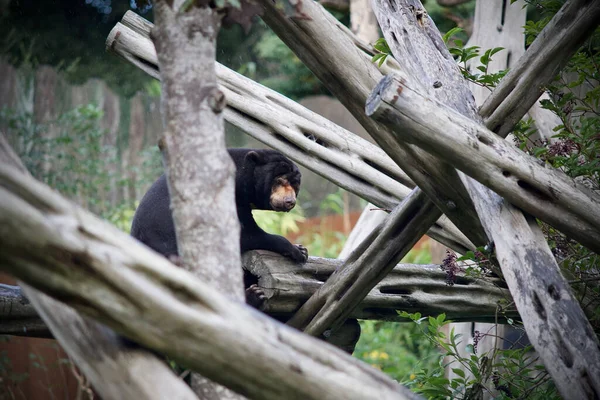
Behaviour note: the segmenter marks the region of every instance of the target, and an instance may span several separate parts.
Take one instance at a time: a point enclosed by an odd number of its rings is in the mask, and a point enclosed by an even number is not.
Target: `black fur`
[[[292,244],[283,237],[266,233],[255,222],[251,212],[252,208],[265,210],[288,211],[295,205],[295,199],[299,190],[301,175],[296,165],[277,151],[262,149],[229,149],[228,151],[236,166],[235,187],[237,212],[241,227],[241,236],[240,241],[242,253],[251,250],[260,249],[273,251],[301,263],[306,262],[308,255],[306,249],[301,246]],[[178,256],[178,251],[174,225],[170,208],[170,199],[165,174],[155,182],[142,199],[133,219],[131,235],[154,250],[166,257]],[[274,190],[280,187],[280,183],[288,183],[288,195],[278,197],[272,202]]]

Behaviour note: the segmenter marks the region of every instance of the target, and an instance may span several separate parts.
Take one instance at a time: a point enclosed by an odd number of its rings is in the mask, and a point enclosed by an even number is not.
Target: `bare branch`
[[[396,321],[402,322],[407,320],[398,316],[397,311],[418,312],[425,316],[436,316],[444,312],[448,319],[459,322],[465,321],[490,322],[507,318],[520,319],[515,309],[501,307],[500,304],[512,304],[511,296],[499,278],[487,278],[459,277],[453,286],[449,286],[446,281],[446,273],[441,270],[439,265],[399,264],[377,284],[351,314],[350,318]],[[312,294],[343,264],[343,260],[310,257],[307,263],[300,266],[282,256],[266,251],[251,251],[243,255],[243,265],[256,279],[258,285],[267,297],[261,311],[279,320],[288,320]],[[18,286],[0,285],[0,334],[41,337],[52,337],[50,333]]]
[[[315,2],[302,2],[302,13],[309,18],[303,19],[286,16],[271,0],[260,0],[266,10],[262,18],[332,93],[336,96],[386,152],[412,179],[460,230],[476,245],[483,245],[487,240],[474,210],[472,202],[456,172],[446,164],[415,147],[398,142],[390,130],[367,117],[364,112],[364,104],[372,88],[382,76],[377,67],[366,59],[334,17]],[[475,108],[467,109],[460,111],[477,113]]]
[[[566,397],[583,398],[594,397],[594,393],[600,393],[600,347],[591,327],[564,278],[539,228],[531,217],[526,216],[518,209],[478,182],[462,174],[461,178],[470,194],[487,233],[494,241],[497,257],[530,339],[538,352],[561,394]],[[404,0],[379,1],[376,13],[388,41],[395,36],[397,40],[390,45],[398,60],[421,58],[421,63],[432,62],[426,55],[438,51],[451,58],[444,46],[439,46],[440,38],[439,32],[432,35],[430,41],[424,40],[413,42],[414,37],[423,37],[424,31],[419,31],[418,26],[432,26],[423,10],[416,7],[412,8]],[[430,81],[437,77],[436,68],[431,66],[426,70],[428,77],[419,76],[419,81]],[[401,53],[396,42],[409,47],[419,44],[419,52]],[[472,103],[472,96],[467,96],[462,99],[466,103]],[[463,150],[479,143],[472,140]],[[448,68],[447,72],[454,71],[455,75],[460,76],[456,69]],[[394,22],[388,29],[382,25]],[[480,121],[480,117],[474,117],[474,121]],[[398,93],[400,99],[405,93]],[[430,92],[430,97],[438,97]],[[438,123],[443,124],[441,118]]]
[[[413,233],[423,231],[435,221],[436,214],[427,207],[420,207],[426,200],[425,193],[416,190],[400,204],[389,216],[379,229],[375,229],[350,255],[341,268],[329,278],[287,323],[315,336],[319,336],[328,329],[335,329],[339,327],[371,290],[385,277],[413,246],[418,239]]]

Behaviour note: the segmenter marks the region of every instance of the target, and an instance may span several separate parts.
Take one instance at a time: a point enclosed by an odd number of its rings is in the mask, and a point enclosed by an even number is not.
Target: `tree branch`
[[[439,265],[399,264],[380,281],[350,314],[350,318],[396,321],[402,322],[407,320],[398,315],[397,311],[418,312],[425,316],[436,316],[444,312],[448,319],[459,322],[467,321],[488,322],[503,321],[507,318],[520,319],[515,309],[503,308],[499,304],[512,304],[511,296],[499,278],[458,277],[454,285],[449,286],[446,281],[446,273],[441,270]],[[279,320],[288,320],[313,293],[343,264],[343,260],[310,257],[307,263],[301,266],[279,255],[265,251],[251,251],[243,255],[243,267],[252,274],[267,297],[261,311]],[[52,336],[19,286],[0,285],[0,334],[41,337]]]
[[[583,398],[593,397],[600,392],[600,346],[589,323],[564,278],[539,228],[534,220],[484,186],[461,173],[461,178],[470,194],[487,233],[494,241],[497,257],[518,309],[529,337],[551,375],[558,389],[564,397]],[[421,64],[431,63],[432,59],[427,55],[438,52],[451,59],[447,50],[441,43],[440,33],[430,29],[433,25],[422,8],[413,6],[402,0],[377,2],[376,14],[392,50],[403,66],[407,68],[418,59]],[[419,82],[436,79],[443,64],[423,70],[428,76],[419,76]],[[439,100],[439,92],[434,92],[429,86],[425,86],[428,95]],[[419,48],[418,52],[400,52],[402,47]],[[456,68],[447,67],[445,71],[461,77]],[[472,96],[466,96],[461,100],[466,104],[473,104]],[[470,145],[478,145],[478,141],[472,141]],[[478,122],[482,119],[477,116],[473,120]],[[440,81],[441,87],[445,84],[445,79]],[[428,35],[431,40],[421,40]],[[466,89],[466,82],[461,79],[462,84]],[[405,93],[398,93],[401,99]]]
[[[352,311],[376,285],[380,281],[384,278],[414,245],[419,240],[413,233],[423,231],[434,222],[437,215],[427,207],[420,207],[426,200],[425,194],[419,190],[407,197],[388,217],[379,229],[375,229],[351,254],[340,269],[329,278],[310,298],[288,323],[288,324],[317,337],[329,329],[335,330],[350,315]],[[428,207],[435,208],[430,202]]]
[[[308,1],[302,2],[302,12],[307,18],[288,17],[271,0],[260,0],[265,9],[262,18],[302,61],[341,102],[348,109],[388,155],[396,162],[460,230],[476,245],[484,245],[487,240],[469,197],[455,170],[446,164],[415,147],[397,141],[391,131],[367,117],[364,112],[364,104],[372,88],[383,75],[364,55],[355,45],[340,23],[319,4]],[[475,109],[470,110],[466,109],[460,111],[477,113]]]

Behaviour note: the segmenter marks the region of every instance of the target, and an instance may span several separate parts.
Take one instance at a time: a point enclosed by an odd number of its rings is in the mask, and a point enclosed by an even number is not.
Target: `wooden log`
[[[0,284],[0,334],[9,335],[39,337],[47,338],[52,336],[47,327],[36,311],[31,303],[22,292],[21,287],[2,284]]]
[[[364,53],[358,48],[340,22],[316,2],[302,2],[302,13],[305,18],[298,18],[286,15],[272,0],[259,0],[264,9],[263,20],[321,81],[333,95],[337,97],[392,159],[397,163],[428,196],[443,213],[476,245],[484,245],[488,241],[474,209],[473,204],[456,171],[440,160],[412,145],[399,142],[388,128],[370,119],[364,112],[364,104],[372,89],[383,75],[377,67],[365,58]],[[461,111],[477,113],[475,108],[467,107]]]
[[[176,267],[123,232],[69,202],[46,186],[4,164],[0,165],[0,269],[42,290],[82,313],[97,319],[119,333],[144,346],[155,350],[217,382],[251,398],[270,399],[414,399],[419,397],[378,371],[336,348],[269,319],[244,304],[230,300],[183,269]]]
[[[499,278],[459,277],[453,286],[446,284],[446,275],[437,264],[426,265],[418,264],[398,264],[385,278],[376,285],[350,315],[352,319],[365,319],[403,322],[407,320],[398,316],[398,311],[418,312],[425,316],[436,316],[444,312],[449,320],[457,321],[502,322],[507,318],[520,319],[515,310],[501,305],[512,303],[509,292]],[[251,251],[243,255],[243,268],[251,273],[267,298],[261,311],[279,320],[286,321],[294,315],[303,303],[343,264],[343,260],[310,257],[307,263],[301,266],[279,255],[266,251]],[[0,285],[0,334],[40,337],[52,336],[19,286]]]
[[[383,279],[408,252],[419,239],[415,232],[425,232],[438,215],[430,209],[436,209],[432,202],[427,202],[426,194],[419,190],[414,192],[396,207],[380,227],[376,229],[353,251],[340,268],[301,308],[288,323],[288,324],[315,336],[321,335],[328,329],[337,329],[376,284]],[[422,206],[424,202],[427,206]]]
[[[476,122],[464,117],[428,96],[423,95],[408,76],[387,75],[374,90],[366,105],[367,113],[379,121],[395,128],[398,135],[403,140],[413,143],[445,159],[455,167],[493,190],[516,206],[551,225],[596,252],[600,252],[600,196],[582,185],[578,184],[561,171],[540,164],[537,159],[523,152]]]
[[[456,321],[502,321],[508,318],[519,318],[515,311],[508,308],[500,310],[499,304],[510,304],[511,300],[506,289],[498,278],[484,278],[460,277],[452,287],[446,283],[446,275],[438,265],[398,264],[384,279],[380,281],[351,313],[351,318],[397,321],[407,321],[397,315],[397,311],[418,312],[424,315],[436,316],[444,312],[449,319]],[[264,311],[275,318],[287,319],[343,264],[342,260],[311,257],[306,265],[299,266],[272,253],[261,251],[244,254],[244,267],[257,277],[257,282],[267,296]]]
[[[80,316],[71,308],[24,283],[19,282],[26,296],[52,332],[63,348],[94,386],[97,393],[105,399],[136,398],[153,399],[175,398],[185,400],[197,399],[195,395],[185,383],[161,360],[154,355],[142,349],[125,346],[122,340],[104,326],[89,318]],[[9,145],[4,135],[0,133],[0,165],[27,179],[33,179]],[[11,235],[10,224],[0,223],[0,231],[4,234]],[[25,248],[22,253],[35,257],[34,248]],[[0,250],[0,270],[6,262],[3,258],[7,252]],[[35,204],[43,208],[48,204],[43,198]],[[29,332],[36,329],[42,329],[35,322],[32,326],[28,325]],[[9,199],[0,192],[0,206]],[[30,233],[30,240],[35,240],[37,231]],[[12,216],[4,214],[0,209],[0,219]],[[8,241],[0,240],[0,247],[8,245]],[[73,210],[78,208],[71,205]],[[52,195],[57,195],[49,190]]]
[[[600,391],[600,345],[591,327],[563,276],[536,221],[480,183],[461,173],[461,179],[471,196],[487,234],[494,242],[498,261],[521,316],[529,338],[538,352],[561,394],[566,398],[597,398]],[[400,60],[403,67],[405,59],[411,62],[430,63],[434,59],[427,55],[441,53],[448,59],[452,58],[441,42],[440,34],[429,29],[433,24],[422,7],[415,7],[410,0],[374,1],[376,13],[389,44],[396,57],[403,56]],[[437,79],[440,70],[460,76],[456,68],[430,68],[424,70],[428,76],[419,76],[419,81]],[[400,53],[399,43],[412,48],[419,48],[418,52]],[[438,98],[437,93],[428,88],[429,98]],[[465,103],[472,103],[472,98],[468,96],[461,99]],[[412,108],[418,109],[423,104],[419,103]],[[474,121],[481,122],[481,118],[475,116]],[[444,87],[445,78],[439,81]],[[443,118],[436,122],[443,125]],[[399,98],[405,93],[398,93]]]
[[[398,166],[379,148],[293,101],[217,63],[217,75],[220,86],[227,98],[227,107],[224,111],[225,119],[258,140],[282,152],[298,163],[349,191],[385,209],[391,209],[409,194],[414,184]],[[107,38],[107,48],[159,80],[154,47],[148,36],[153,24],[129,11],[123,18],[123,24],[117,24]],[[449,247],[463,253],[474,246],[447,218],[441,217],[427,234]]]
[[[585,0],[569,0],[563,6],[546,26],[515,65],[489,96],[481,107],[480,112],[489,128],[504,138],[512,130],[514,126],[542,95],[545,85],[553,79],[567,63],[570,58],[598,26],[600,22],[600,2]]]

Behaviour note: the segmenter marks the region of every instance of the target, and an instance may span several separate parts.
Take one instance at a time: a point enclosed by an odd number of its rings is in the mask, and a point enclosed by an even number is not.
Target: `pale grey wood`
[[[525,37],[523,27],[526,22],[527,7],[523,0],[518,0],[513,3],[507,0],[477,0],[474,15],[473,32],[464,47],[479,46],[481,55],[489,49],[500,47],[505,48],[495,55],[487,66],[488,73],[495,73],[512,67],[525,52]],[[493,352],[496,347],[503,348],[504,326],[492,323],[452,323],[450,329],[454,329],[456,334],[460,334],[463,339],[458,347],[458,353],[464,357],[469,357],[469,351],[466,346],[475,342],[473,338],[475,331],[482,333],[493,332],[493,334],[477,338],[477,350],[480,355],[488,354],[488,359]],[[469,82],[469,87],[474,96],[476,105],[480,106],[490,94],[492,89]],[[473,376],[467,366],[455,362],[445,367],[445,374],[450,380],[459,377],[454,370],[459,367],[470,380]],[[489,400],[499,395],[492,381],[487,381],[479,389],[483,400]],[[480,57],[475,57],[468,62],[468,67],[471,72],[479,73],[476,67],[480,65]],[[534,126],[541,131],[540,127],[544,127],[543,122]],[[513,141],[512,135],[505,140]]]
[[[436,207],[429,202],[429,207],[421,207],[426,201],[426,195],[418,189],[396,207],[380,227],[374,230],[348,257],[340,268],[310,297],[287,323],[311,335],[319,336],[329,329],[335,331],[381,279],[383,279],[408,252],[420,238],[415,232],[424,232],[437,218],[436,213],[429,212]]]
[[[350,318],[398,321],[407,321],[397,315],[397,311],[418,312],[425,316],[436,316],[444,312],[448,319],[455,321],[502,321],[506,318],[519,319],[518,315],[514,309],[499,310],[498,303],[510,304],[512,300],[508,291],[500,279],[491,277],[476,278],[470,277],[459,277],[453,287],[446,284],[446,273],[442,271],[439,264],[424,265],[420,264],[397,264],[385,278],[374,287],[360,304],[350,314]],[[338,268],[343,265],[343,260],[310,257],[306,264],[301,266],[279,255],[266,251],[251,251],[243,255],[243,267],[255,277],[257,285],[262,289],[267,298],[261,311],[279,320],[288,320],[300,307],[329,277]],[[50,337],[51,334],[19,286],[0,285],[0,334],[41,337]]]
[[[500,278],[475,278],[459,277],[454,287],[447,285],[445,272],[437,265],[397,264],[369,293],[359,305],[350,314],[351,318],[366,319],[377,319],[397,321],[407,321],[398,316],[396,311],[418,312],[424,315],[436,316],[445,312],[449,320],[462,321],[503,321],[506,317],[519,318],[514,309],[498,310],[498,302],[511,302],[507,289],[503,288]],[[257,283],[264,291],[267,297],[264,311],[277,318],[287,319],[343,264],[342,260],[311,257],[307,263],[301,267],[272,253],[261,251],[244,254],[244,265],[257,279]]]
[[[497,257],[525,326],[527,333],[552,377],[561,394],[567,398],[590,398],[599,392],[600,345],[579,305],[572,294],[568,284],[563,277],[538,226],[528,222],[521,212],[484,186],[461,173],[461,178],[476,205],[478,213],[489,237],[503,245],[496,244]],[[400,53],[393,43],[391,47],[401,65],[406,59],[422,58],[421,65],[429,60],[427,55],[438,51],[451,58],[444,46],[439,46],[440,33],[427,28],[433,26],[429,18],[424,18],[423,10],[418,1],[391,0],[373,3],[380,25],[387,21],[387,28],[382,26],[386,37],[396,35],[396,42],[418,44],[419,52]],[[451,74],[460,75],[456,68],[440,69]],[[472,96],[466,96],[461,100],[465,103],[473,103]],[[526,108],[510,116],[521,118]],[[413,103],[413,110],[420,109],[423,103]],[[419,82],[433,78],[418,75]],[[403,88],[394,103],[405,95]],[[436,68],[431,68],[421,73],[433,73]],[[477,139],[462,150],[478,143]],[[421,40],[429,34],[432,40]],[[414,83],[413,87],[423,88],[420,84]],[[475,115],[474,120],[478,122],[482,119]],[[578,331],[573,335],[574,326]],[[564,316],[569,315],[568,321]]]
[[[483,1],[477,0],[475,8],[473,32],[464,47],[479,46],[481,56],[486,50],[500,47],[504,49],[494,55],[488,65],[488,73],[494,73],[508,69],[514,66],[519,58],[525,53],[525,40],[523,28],[526,22],[526,14],[527,6],[524,0],[518,0],[514,2],[507,0],[489,0]],[[475,102],[479,107],[493,90],[470,82],[469,87],[475,98]],[[472,73],[482,73],[475,68],[481,64],[479,57],[469,60],[468,67]]]
[[[409,193],[414,184],[390,158],[381,149],[285,97],[234,72],[217,63],[217,75],[223,91],[226,95],[228,106],[223,112],[226,120],[267,145],[281,151],[295,161],[327,179],[383,208],[391,209]],[[107,38],[107,47],[154,77],[159,78],[154,47],[147,37],[151,24],[132,12],[127,12],[121,24],[117,24]],[[460,252],[473,248],[473,244],[443,216],[428,232],[431,237]],[[130,27],[140,30],[134,32]]]
[[[446,160],[455,167],[492,189],[516,206],[553,226],[593,250],[600,251],[600,196],[582,185],[578,184],[562,172],[539,163],[537,159],[523,152],[481,125],[455,112],[439,102],[421,93],[419,88],[408,76],[388,75],[374,91],[367,104],[368,113],[374,118],[395,128],[398,135],[403,140],[416,144]],[[431,115],[438,116],[432,120]]]
[[[170,197],[170,203],[177,241],[177,249],[185,269],[221,293],[237,301],[245,301],[240,251],[240,224],[237,217],[235,197],[235,166],[226,149],[223,117],[222,112],[225,107],[224,93],[218,88],[215,69],[216,57],[216,41],[224,13],[213,7],[188,7],[184,10],[178,1],[156,0],[152,6],[156,24],[151,32],[156,51],[161,80],[161,109],[165,127],[164,134],[160,141]],[[193,371],[189,385],[199,397],[206,400],[240,400],[245,398]]]
[[[361,214],[355,225],[345,242],[343,247],[338,256],[339,259],[346,259],[354,249],[375,229],[382,223],[383,223],[387,215],[386,213],[378,209],[373,204],[367,204]]]
[[[184,382],[179,379],[165,363],[146,351],[124,346],[123,342],[104,326],[86,317],[80,316],[71,308],[20,281],[24,293],[63,348],[93,385],[97,393],[105,399],[140,398],[151,399],[160,399],[169,398],[186,400],[196,399],[195,395]],[[0,165],[15,174],[16,182],[33,180],[6,140],[3,134],[0,134]],[[52,252],[53,248],[45,247],[44,241],[37,236],[36,225],[29,235],[29,240],[35,240],[42,246],[38,253]],[[9,251],[5,246],[9,246],[8,241],[0,240],[0,269],[4,269],[7,263],[5,257]],[[11,223],[0,223],[0,235],[12,236]],[[43,196],[34,204],[48,211],[46,197]],[[25,247],[22,253],[36,258],[34,249]],[[0,219],[11,219],[12,215],[0,209]],[[0,195],[0,205],[9,200],[3,191]],[[78,209],[63,201],[66,205],[63,209],[70,208],[74,210]],[[57,196],[55,192],[46,189],[51,196]]]
[[[379,26],[371,8],[369,0],[349,0],[350,6],[350,26],[351,30],[358,39],[371,44],[375,42],[379,37]]]
[[[504,137],[511,131],[515,124],[538,99],[542,93],[545,85],[564,67],[571,56],[600,23],[600,2],[585,0],[569,0],[557,13],[529,47],[524,55],[483,104],[480,111],[490,129]]]
[[[302,11],[306,18],[289,17],[270,0],[260,0],[265,10],[262,18],[272,29],[355,117],[381,147],[412,179],[460,230],[476,245],[483,245],[487,240],[477,217],[473,210],[472,202],[465,190],[456,171],[447,165],[415,147],[399,142],[387,128],[369,119],[364,112],[364,104],[370,90],[383,75],[363,54],[344,29],[343,25],[317,3],[313,2],[302,2]]]
[[[0,262],[0,268],[74,307],[78,311],[95,318],[140,344],[164,354],[182,365],[186,365],[209,378],[256,399],[410,399],[420,398],[382,373],[333,347],[278,323],[240,302],[234,301],[147,248],[123,232],[67,201],[44,185],[4,164],[0,164]]]

